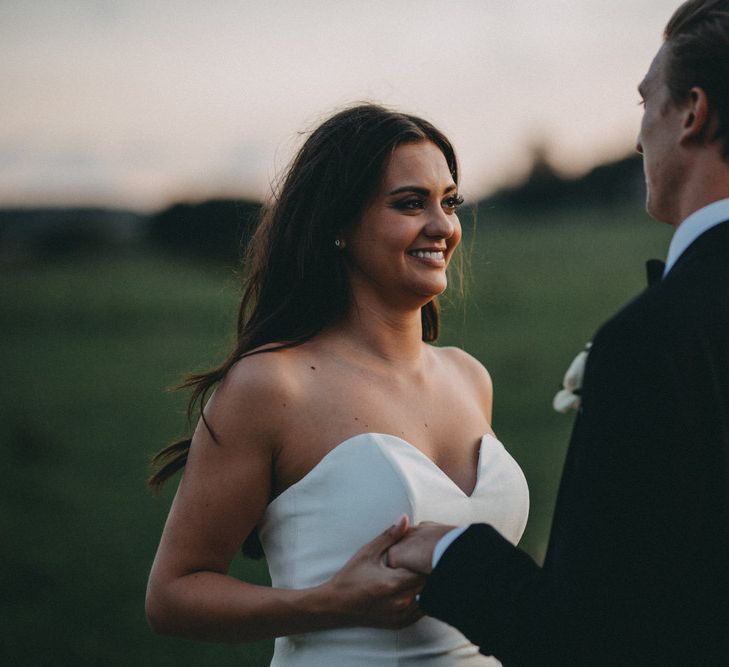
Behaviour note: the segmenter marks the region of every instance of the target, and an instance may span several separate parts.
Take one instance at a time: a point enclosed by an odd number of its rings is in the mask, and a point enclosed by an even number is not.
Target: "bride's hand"
[[[423,615],[414,599],[425,583],[425,577],[400,568],[396,569],[386,566],[386,551],[408,532],[408,520],[406,515],[400,521],[360,549],[325,586],[329,589],[332,603],[341,615],[351,620],[350,625],[397,629],[405,627],[420,619]]]

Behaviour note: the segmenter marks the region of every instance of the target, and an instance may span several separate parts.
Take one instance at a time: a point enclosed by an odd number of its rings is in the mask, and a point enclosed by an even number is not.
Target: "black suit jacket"
[[[729,665],[729,221],[706,231],[687,249],[664,280],[648,289],[598,330],[588,357],[582,399],[566,460],[545,563],[542,568],[486,524],[473,525],[446,551],[420,597],[424,611],[457,627],[486,654],[496,655],[506,665]]]

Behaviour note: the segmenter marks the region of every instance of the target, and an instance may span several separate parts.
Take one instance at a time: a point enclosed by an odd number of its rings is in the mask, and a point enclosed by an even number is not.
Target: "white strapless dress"
[[[407,513],[412,524],[428,520],[457,526],[481,522],[489,523],[516,545],[526,525],[529,503],[527,483],[517,464],[493,435],[485,435],[481,441],[476,484],[471,496],[466,495],[435,463],[413,445],[391,434],[363,433],[345,440],[328,453],[306,476],[271,501],[258,528],[274,587],[297,589],[318,586],[332,577],[360,547],[372,539]],[[272,665],[278,667],[384,667],[388,666],[449,667],[481,667],[501,664],[496,659],[483,656],[460,632],[443,622],[427,617],[400,631],[358,627],[308,633],[276,639]]]

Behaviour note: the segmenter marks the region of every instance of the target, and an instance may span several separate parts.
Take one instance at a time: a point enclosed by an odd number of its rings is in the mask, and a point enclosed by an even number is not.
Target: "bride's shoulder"
[[[299,384],[298,379],[299,355],[296,347],[287,347],[280,344],[268,344],[252,350],[244,355],[232,366],[221,384],[220,389],[236,394],[244,394],[267,401],[277,397],[283,397],[294,392]]]
[[[234,422],[238,420],[248,421],[252,424],[261,418],[268,430],[275,424],[283,426],[282,420],[305,394],[305,388],[300,369],[301,362],[294,348],[286,348],[279,345],[270,345],[256,349],[240,358],[228,371],[212,395],[208,406],[216,416]]]
[[[205,419],[222,441],[238,443],[237,449],[249,455],[255,451],[269,455],[271,450],[279,447],[282,440],[295,426],[295,418],[306,398],[306,387],[301,367],[303,362],[293,349],[272,345],[257,349],[239,359],[228,371],[212,393],[204,408]]]
[[[451,346],[445,347],[432,347],[440,362],[444,365],[449,373],[458,375],[460,379],[464,382],[472,383],[478,392],[486,392],[490,395],[493,390],[491,377],[485,366],[477,359],[459,347]]]

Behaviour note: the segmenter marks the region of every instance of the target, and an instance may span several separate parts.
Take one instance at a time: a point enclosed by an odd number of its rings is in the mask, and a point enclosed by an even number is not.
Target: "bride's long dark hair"
[[[238,314],[236,346],[224,362],[208,372],[189,376],[180,387],[192,390],[187,412],[190,422],[197,406],[204,422],[203,408],[212,389],[221,381],[236,362],[267,344],[266,352],[297,345],[310,339],[323,329],[345,317],[350,307],[350,285],[344,255],[335,245],[335,239],[355,227],[377,189],[391,153],[400,144],[430,141],[442,151],[454,181],[458,184],[458,168],[455,153],[448,139],[430,123],[418,117],[396,112],[377,105],[366,104],[348,108],[332,116],[311,133],[285,172],[278,190],[263,209],[258,226],[248,245],[244,265],[246,270],[243,295]],[[157,453],[151,461],[157,469],[149,480],[150,486],[158,490],[165,481],[185,465],[191,443],[191,436],[172,443]],[[435,299],[421,308],[423,341],[435,341],[439,330],[438,304]],[[258,557],[262,554],[255,530],[242,547],[246,555]]]

